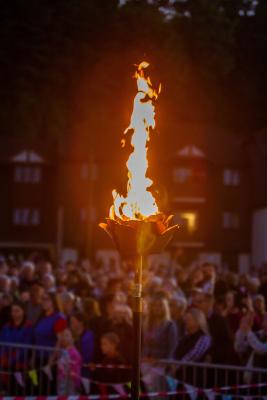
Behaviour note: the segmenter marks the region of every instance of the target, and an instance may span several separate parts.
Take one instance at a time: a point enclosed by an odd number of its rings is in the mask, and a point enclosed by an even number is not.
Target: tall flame
[[[116,217],[125,220],[142,220],[150,216],[158,213],[158,207],[155,199],[149,189],[154,182],[146,176],[148,167],[147,152],[147,146],[150,139],[150,130],[155,128],[155,110],[153,102],[158,97],[159,89],[158,92],[153,89],[151,81],[149,77],[145,78],[144,70],[150,65],[144,61],[137,67],[135,75],[138,90],[133,103],[133,110],[129,127],[125,130],[124,134],[132,131],[131,143],[133,150],[129,157],[127,162],[128,174],[127,193],[126,197],[122,196],[114,189],[112,193],[113,197],[113,204],[110,209],[110,218],[114,219]],[[123,139],[122,143],[126,142]]]

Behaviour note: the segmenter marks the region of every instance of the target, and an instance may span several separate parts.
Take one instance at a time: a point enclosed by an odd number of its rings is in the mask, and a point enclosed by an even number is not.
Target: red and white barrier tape
[[[121,364],[108,364],[94,363],[90,363],[88,364],[83,364],[82,367],[85,367],[93,370],[96,369],[100,369],[98,368],[105,369],[131,369],[132,367],[131,365]]]

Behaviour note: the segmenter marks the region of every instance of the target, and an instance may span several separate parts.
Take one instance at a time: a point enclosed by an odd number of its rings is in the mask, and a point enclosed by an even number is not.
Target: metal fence
[[[94,397],[98,395],[112,398],[129,396],[129,380],[131,367],[126,365],[103,365],[97,364],[83,365],[80,376],[73,377],[68,369],[70,360],[66,358],[64,376],[58,376],[58,360],[63,358],[66,352],[53,348],[20,345],[0,342],[0,396],[45,396],[68,395],[89,395]],[[247,398],[260,399],[267,396],[267,364],[265,369],[254,368],[226,365],[216,365],[207,363],[183,362],[168,360],[159,360],[155,362],[142,362],[142,376],[141,391],[149,397],[154,398],[161,398],[193,400],[205,398],[209,400],[222,398],[226,396],[233,398]],[[118,376],[129,376],[121,382],[117,378],[115,383],[106,378],[112,376],[109,371],[118,369]],[[101,381],[96,380],[94,372],[98,372],[98,376],[102,377]],[[73,387],[73,382],[79,380],[79,385]]]
[[[0,343],[0,395],[21,396],[31,396],[55,394],[58,392],[57,385],[57,367],[54,359],[63,354],[62,350],[46,347],[21,345],[10,343]]]

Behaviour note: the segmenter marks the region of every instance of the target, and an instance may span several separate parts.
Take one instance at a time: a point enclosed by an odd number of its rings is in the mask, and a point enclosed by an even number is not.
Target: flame
[[[148,217],[159,213],[158,207],[155,199],[149,189],[154,182],[146,176],[148,166],[147,153],[147,146],[150,139],[150,130],[155,128],[155,110],[153,101],[157,99],[159,92],[160,94],[161,86],[157,91],[153,89],[151,81],[149,77],[145,78],[144,70],[150,65],[144,61],[138,65],[135,75],[137,82],[137,93],[134,99],[133,106],[133,110],[129,127],[125,130],[124,135],[132,131],[131,142],[133,150],[128,159],[127,164],[128,174],[127,193],[126,197],[121,196],[115,189],[112,193],[113,197],[113,204],[110,209],[110,218],[119,218],[123,220],[143,220]],[[122,138],[122,146],[124,147],[126,139]]]

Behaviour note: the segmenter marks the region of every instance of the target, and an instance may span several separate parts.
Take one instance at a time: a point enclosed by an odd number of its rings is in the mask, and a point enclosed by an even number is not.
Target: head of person
[[[186,309],[187,305],[187,301],[182,297],[175,297],[169,300],[169,305],[170,309],[171,319],[176,320],[178,320],[182,318]]]
[[[0,309],[7,307],[10,307],[12,305],[13,301],[13,296],[9,293],[0,293],[1,297],[0,298]]]
[[[162,296],[154,296],[151,300],[149,304],[148,317],[148,325],[151,327],[157,325],[159,325],[168,321],[171,319],[169,303],[167,299],[168,298],[166,298]]]
[[[187,334],[191,335],[199,331],[203,332],[204,334],[208,334],[208,327],[206,318],[204,313],[200,310],[196,308],[191,308],[185,312],[184,319],[184,323]]]
[[[58,304],[58,302],[56,294],[48,292],[45,292],[42,297],[42,299],[41,303],[43,311],[45,315],[50,315],[54,313],[59,311]]]
[[[41,304],[42,302],[42,298],[45,292],[45,291],[41,284],[36,281],[34,282],[33,282],[30,288],[30,299],[32,303],[37,304]]]
[[[204,274],[202,268],[198,267],[192,271],[192,273],[190,279],[191,283],[193,287],[196,286],[200,285],[203,282],[204,278]]]
[[[207,262],[202,265],[202,270],[204,277],[205,280],[214,280],[216,276],[216,270],[214,264]]]
[[[35,271],[35,267],[34,263],[30,261],[25,261],[27,262],[24,262],[21,269],[20,274],[21,279],[25,281],[30,282],[34,279]]]
[[[58,334],[58,342],[60,347],[65,349],[69,347],[73,346],[74,342],[73,336],[71,330],[67,328],[66,328]]]
[[[86,327],[86,319],[83,313],[76,311],[78,312],[73,313],[70,318],[70,325],[72,332],[75,336],[80,336],[84,331]]]
[[[197,308],[200,310],[207,316],[209,315],[209,313],[213,311],[214,303],[214,296],[210,294],[206,293],[200,293],[198,297],[195,304],[196,304]]]
[[[125,323],[130,324],[132,323],[132,311],[130,307],[126,305],[115,305],[113,309],[112,318],[113,323],[117,324],[121,324]]]
[[[241,276],[240,274],[239,281],[239,286],[242,287],[246,288],[246,290],[249,286],[249,276],[246,274],[242,274]]]
[[[118,355],[119,351],[118,349],[119,349],[120,340],[117,334],[112,332],[108,332],[101,336],[101,340],[100,344],[102,353],[106,356],[108,357],[112,357]]]
[[[8,266],[7,262],[1,257],[0,264],[0,275],[4,275],[7,274],[9,269]]]
[[[97,300],[91,297],[90,298],[86,298],[83,302],[83,310],[86,315],[88,320],[89,320],[95,317],[99,317],[101,314],[100,308],[99,304]]]
[[[75,296],[73,293],[64,291],[66,292],[64,292],[59,294],[59,307],[62,312],[67,316],[72,314],[74,310],[75,304]]]
[[[38,271],[41,278],[46,274],[52,274],[53,270],[52,265],[51,263],[47,261],[41,260],[38,265]]]
[[[118,291],[114,293],[113,302],[115,306],[118,305],[126,305],[127,303],[127,296],[124,292],[120,290],[121,291]]]
[[[43,286],[46,291],[53,291],[55,290],[55,286],[56,282],[55,281],[55,277],[50,273],[46,273],[43,275],[42,282]]]
[[[24,324],[26,320],[26,315],[24,305],[23,303],[17,301],[13,303],[11,307],[11,321],[12,325],[16,326],[20,326]]]
[[[17,291],[19,288],[19,281],[18,277],[14,276],[10,277],[10,292],[13,293],[17,292]]]
[[[5,275],[0,275],[0,292],[4,293],[8,293],[10,292],[11,280],[9,276]]]
[[[260,280],[256,277],[250,277],[249,282],[249,292],[253,295],[257,294],[260,286]]]
[[[254,310],[252,298],[250,295],[246,294],[242,297],[241,302],[241,309],[244,308],[248,310],[249,311],[253,312]]]
[[[257,313],[261,314],[265,314],[266,310],[265,296],[258,294],[254,299],[254,308]]]

